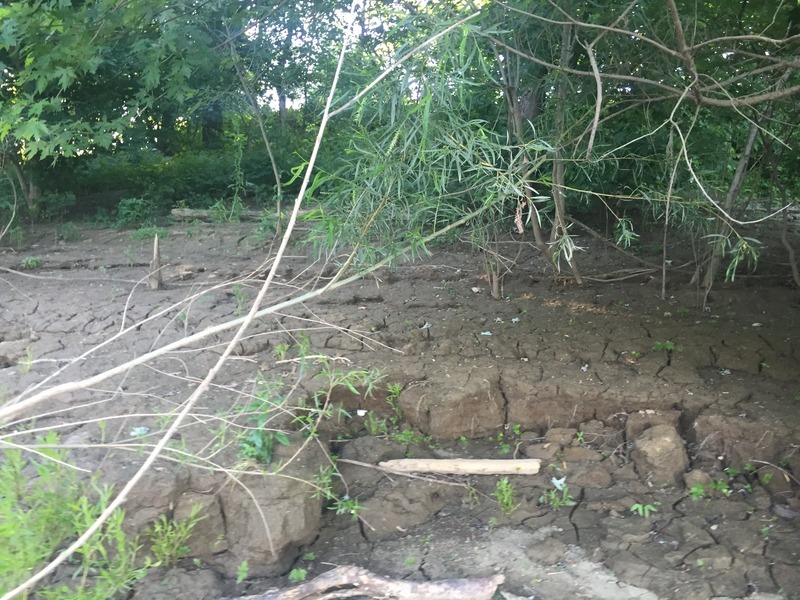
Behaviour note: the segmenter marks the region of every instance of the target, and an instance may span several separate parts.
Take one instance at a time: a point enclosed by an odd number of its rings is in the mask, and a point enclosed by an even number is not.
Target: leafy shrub
[[[141,225],[151,220],[155,216],[155,208],[152,201],[142,198],[127,198],[120,201],[118,207],[117,226],[122,228]]]
[[[50,433],[38,439],[40,456],[29,461],[19,449],[4,450],[0,458],[0,542],[4,559],[0,561],[0,590],[9,590],[23,582],[33,573],[44,566],[56,553],[83,533],[108,505],[112,497],[112,488],[98,486],[96,481],[80,480],[76,472],[66,465],[67,451],[50,448],[59,441],[56,434]],[[147,572],[151,562],[137,565],[138,540],[127,536],[122,529],[124,512],[117,509],[106,523],[73,557],[77,564],[75,576],[69,585],[51,585],[46,582],[37,592],[37,598],[58,599],[105,600],[127,590]]]

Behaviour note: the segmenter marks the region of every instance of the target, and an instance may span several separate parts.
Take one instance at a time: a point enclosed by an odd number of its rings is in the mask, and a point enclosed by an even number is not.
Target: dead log
[[[174,208],[169,212],[174,219],[183,221],[184,220],[210,222],[214,220],[214,211],[207,209]],[[244,210],[236,212],[236,218],[240,221],[260,221],[265,212],[257,210]]]
[[[165,288],[162,277],[162,269],[158,234],[154,235],[153,258],[150,264],[150,270],[148,280],[148,286],[150,290],[160,290]]]
[[[352,566],[342,566],[333,569],[309,581],[289,589],[271,590],[259,595],[252,595],[235,598],[222,598],[218,600],[326,600],[336,598],[368,597],[389,600],[489,600],[493,597],[497,587],[504,582],[504,576],[500,574],[489,577],[465,579],[453,579],[437,581],[412,581],[391,579],[377,575],[363,568]]]
[[[479,459],[397,459],[380,462],[379,466],[387,470],[406,473],[413,472],[419,472],[445,474],[502,475],[533,475],[539,472],[541,461],[537,459],[515,459],[511,460]]]

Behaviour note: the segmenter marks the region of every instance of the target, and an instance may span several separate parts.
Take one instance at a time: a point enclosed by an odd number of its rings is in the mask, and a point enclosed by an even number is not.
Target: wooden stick
[[[150,271],[148,281],[148,286],[150,290],[159,290],[164,289],[163,279],[162,281],[161,262],[160,251],[158,234],[154,235],[153,258],[150,264]]]
[[[282,590],[270,590],[263,594],[232,598],[223,598],[219,600],[323,600],[335,598],[371,597],[392,600],[491,600],[498,586],[504,582],[504,575],[500,574],[489,577],[466,579],[453,579],[437,581],[411,581],[390,579],[375,574],[363,568],[352,566],[340,566],[296,587]]]
[[[445,474],[464,474],[487,475],[514,474],[519,475],[533,475],[539,472],[541,461],[537,459],[504,460],[486,459],[399,459],[380,462],[379,466],[385,469],[398,472],[423,472]]]

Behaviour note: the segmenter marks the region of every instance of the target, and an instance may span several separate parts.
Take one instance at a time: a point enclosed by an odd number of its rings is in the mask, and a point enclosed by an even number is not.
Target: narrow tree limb
[[[375,574],[363,568],[352,566],[340,566],[296,587],[282,590],[270,590],[263,594],[246,596],[235,598],[223,598],[219,600],[324,600],[332,598],[349,598],[361,596],[391,600],[491,600],[498,586],[504,582],[504,576],[500,574],[489,577],[466,579],[454,579],[426,582],[389,579]]]
[[[497,475],[502,474],[533,475],[539,472],[541,461],[537,459],[498,460],[493,459],[398,459],[380,462],[379,467],[396,472],[420,472],[449,474]]]

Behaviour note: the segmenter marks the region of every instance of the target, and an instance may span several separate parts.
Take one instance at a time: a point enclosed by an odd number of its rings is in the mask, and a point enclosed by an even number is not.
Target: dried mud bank
[[[390,576],[419,579],[506,573],[504,592],[537,598],[638,598],[795,597],[800,589],[800,381],[800,309],[792,289],[719,286],[707,312],[696,308],[695,295],[676,286],[665,301],[646,279],[575,286],[551,283],[531,255],[505,280],[504,301],[491,300],[473,254],[451,247],[423,264],[402,266],[261,320],[252,328],[172,447],[202,460],[171,460],[151,472],[126,503],[129,530],[140,531],[162,513],[180,519],[199,503],[206,518],[195,529],[186,565],[142,583],[136,598],[214,598],[283,584],[290,568],[305,568],[311,576],[335,564],[356,564]],[[87,231],[79,242],[54,244],[47,238],[27,251],[42,257],[34,273],[3,273],[0,288],[0,379],[9,398],[127,328],[131,331],[80,359],[50,384],[94,374],[238,315],[260,285],[262,251],[246,226],[201,226],[191,233],[176,226],[164,242],[166,291],[147,292],[142,284],[150,249],[119,232]],[[75,391],[47,401],[36,425],[57,427],[74,460],[112,483],[126,482],[142,460],[125,446],[154,440],[165,424],[157,415],[174,411],[217,359],[226,338],[222,332],[103,382],[91,391]],[[242,461],[235,438],[221,435],[221,415],[247,426],[247,408],[267,382],[282,382],[290,406],[311,406],[322,391],[329,406],[345,408],[349,417],[326,419],[312,441],[287,411],[270,416],[269,427],[294,431],[289,445],[275,444],[274,464],[287,464],[284,478],[237,473]],[[411,480],[360,464],[405,457],[541,458],[540,475],[510,478],[514,494],[510,515],[500,509],[496,477]],[[269,304],[325,281],[325,267],[297,255],[284,262]],[[321,470],[330,465],[329,451],[340,458],[335,494],[358,500],[358,517],[336,513],[312,490]],[[329,388],[331,371],[380,369],[384,377],[371,394],[353,394],[344,387]],[[616,269],[615,256],[597,248],[587,259],[586,274]],[[231,581],[245,559],[252,579],[235,589]],[[20,256],[3,254],[0,265],[16,270]],[[325,360],[296,361],[300,346]],[[159,315],[178,300],[184,305]],[[145,439],[130,435],[146,427]]]

